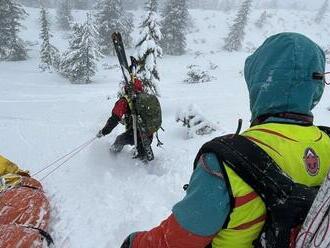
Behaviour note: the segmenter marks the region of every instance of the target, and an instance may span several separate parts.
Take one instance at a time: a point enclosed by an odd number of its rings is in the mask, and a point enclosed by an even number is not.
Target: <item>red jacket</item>
[[[125,97],[121,97],[115,104],[112,110],[112,115],[108,120],[106,124],[102,130],[102,134],[105,135],[109,134],[118,124],[121,119],[122,121],[123,116],[130,113],[130,110],[129,105],[126,98]],[[138,79],[135,79],[134,82],[133,88],[134,92],[138,93],[139,92],[143,92],[144,90],[142,83],[142,81]],[[127,93],[127,88],[125,85],[125,90]]]

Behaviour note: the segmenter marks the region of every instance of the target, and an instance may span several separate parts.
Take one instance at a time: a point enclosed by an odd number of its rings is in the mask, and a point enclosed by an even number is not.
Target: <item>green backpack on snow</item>
[[[162,121],[161,107],[159,102],[156,96],[151,94],[145,93],[138,93],[135,98],[134,104],[137,115],[137,119],[139,127],[144,134],[152,134],[158,131],[159,128],[161,127]]]

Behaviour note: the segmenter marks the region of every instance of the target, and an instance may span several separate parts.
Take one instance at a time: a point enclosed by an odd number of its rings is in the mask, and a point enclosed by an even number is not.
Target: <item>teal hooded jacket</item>
[[[322,95],[324,88],[324,81],[313,79],[313,72],[324,73],[325,65],[325,55],[321,48],[315,43],[303,35],[296,33],[281,33],[270,37],[250,56],[246,59],[245,68],[245,77],[250,96],[250,107],[252,115],[251,121],[261,115],[288,112],[302,114],[312,116],[311,111],[319,101]],[[227,187],[224,181],[211,175],[198,165],[192,175],[187,193],[183,200],[177,203],[172,210],[175,217],[182,227],[191,232],[203,236],[212,235],[221,229],[230,211],[230,199]],[[220,168],[222,168],[214,154],[205,154],[208,167],[218,173],[223,173]],[[265,122],[285,122],[289,123],[295,121],[271,117]]]
[[[280,113],[294,113],[312,116],[311,111],[319,101],[323,93],[324,88],[324,84],[322,80],[313,79],[313,73],[324,73],[325,67],[325,55],[321,48],[307,37],[297,33],[280,33],[269,38],[250,56],[246,59],[244,72],[250,98],[250,109],[252,114],[251,121],[255,120],[258,116]]]

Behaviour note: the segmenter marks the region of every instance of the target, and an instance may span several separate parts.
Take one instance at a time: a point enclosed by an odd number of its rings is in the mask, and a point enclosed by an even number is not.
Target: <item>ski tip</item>
[[[112,35],[112,39],[115,41],[119,41],[121,37],[121,34],[118,32],[113,32]]]

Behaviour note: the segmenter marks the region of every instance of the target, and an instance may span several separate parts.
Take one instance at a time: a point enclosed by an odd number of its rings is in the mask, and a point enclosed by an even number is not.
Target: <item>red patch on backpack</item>
[[[311,148],[307,148],[305,151],[304,159],[305,167],[309,175],[314,176],[315,176],[318,174],[320,167],[320,160],[315,151]]]

